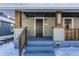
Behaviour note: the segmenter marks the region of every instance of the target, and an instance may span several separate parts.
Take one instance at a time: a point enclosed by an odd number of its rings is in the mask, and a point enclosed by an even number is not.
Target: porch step
[[[40,41],[37,40],[35,41],[28,41],[27,45],[30,46],[44,46],[42,45],[47,46],[52,46],[54,44],[53,41],[45,40],[41,41],[43,40],[38,40]]]
[[[26,56],[54,56],[55,55],[54,50],[54,46],[55,46],[52,40],[41,40],[42,39],[44,38],[40,38],[40,40],[33,40],[29,41],[31,40],[28,40],[27,46],[26,46],[24,54]]]
[[[36,40],[34,41],[39,40],[52,40],[52,37],[42,37],[44,38],[40,37],[28,37],[27,40]]]
[[[45,53],[41,52],[43,53],[28,53],[23,56],[55,56],[54,52],[49,52],[47,53],[43,52]]]
[[[30,52],[33,51],[43,51],[41,50],[48,51],[46,50],[51,51],[52,51],[53,47],[51,46],[52,47],[48,46],[44,47],[45,46],[41,47],[28,47],[26,48],[27,52],[30,51]]]
[[[42,56],[48,56],[46,55],[50,56],[48,55],[53,56],[55,55],[53,46],[49,47],[51,46],[45,46],[47,47],[42,46],[44,47],[27,47],[25,50],[24,55],[27,56],[32,56],[30,55],[34,56],[32,55],[40,56],[44,55]]]

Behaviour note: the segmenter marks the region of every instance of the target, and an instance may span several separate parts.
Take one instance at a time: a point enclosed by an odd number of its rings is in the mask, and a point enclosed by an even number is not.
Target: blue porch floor
[[[55,54],[54,49],[54,45],[53,41],[51,37],[47,38],[48,37],[44,38],[28,38],[28,42],[26,48],[25,49],[24,56],[54,56]]]

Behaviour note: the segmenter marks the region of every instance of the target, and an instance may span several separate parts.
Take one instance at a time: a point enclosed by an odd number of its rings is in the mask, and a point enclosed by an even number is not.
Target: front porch
[[[78,24],[79,20],[77,19],[79,19],[78,14],[79,16],[79,13],[73,12],[64,12],[60,11],[52,12],[34,12],[20,11],[16,11],[16,23],[15,27],[25,27],[23,28],[27,27],[27,35],[28,33],[27,37],[52,37],[53,28],[63,28],[65,32],[65,36],[64,34],[65,40],[69,40],[78,39],[79,35],[78,32],[79,32],[78,28],[79,30],[79,25]]]
[[[16,39],[20,38],[19,39],[19,50],[20,48],[19,52],[20,50],[19,54],[22,55],[22,51],[24,47],[26,47],[26,51],[25,54],[23,55],[27,55],[27,54],[27,53],[32,53],[36,52],[37,53],[41,52],[42,54],[44,51],[44,55],[47,53],[49,53],[50,56],[50,52],[51,51],[52,51],[52,54],[51,55],[54,55],[53,50],[48,50],[53,46],[50,45],[56,45],[52,43],[53,44],[49,45],[50,43],[49,41],[53,42],[53,29],[55,28],[64,29],[64,41],[75,40],[73,41],[78,40],[79,40],[79,33],[78,33],[79,31],[78,26],[79,28],[78,23],[76,24],[75,22],[78,21],[78,14],[74,13],[76,14],[72,13],[63,13],[59,11],[53,12],[55,13],[51,13],[51,16],[50,14],[49,16],[50,13],[47,14],[43,13],[33,13],[29,14],[29,12],[16,11],[16,28],[19,30],[15,30],[20,32],[19,35],[19,37],[16,33],[17,37],[16,38],[14,37]],[[48,48],[47,50],[46,51],[42,49],[42,46]],[[29,41],[33,41],[29,44],[31,44],[31,46],[32,47],[28,48],[29,47],[28,43]],[[30,50],[32,51],[28,50],[29,49],[35,49],[35,51],[33,50],[34,51]],[[47,39],[46,37],[50,37],[52,39]],[[68,27],[70,28],[66,28],[66,25],[70,26]],[[74,24],[73,21],[72,16],[75,20],[74,20]],[[69,22],[67,21],[67,24],[66,21],[67,20],[70,20]],[[42,42],[46,44],[44,45],[42,43]],[[36,49],[38,46],[39,48],[36,50]],[[30,51],[28,52],[27,51],[27,50]],[[32,55],[30,54],[28,54],[28,55]],[[54,14],[53,15],[52,17],[52,14]],[[32,45],[33,42],[33,47]],[[50,48],[49,48],[48,47],[50,46]],[[38,50],[41,49],[43,50]],[[21,32],[20,30],[21,28]],[[47,43],[45,43],[46,41]],[[28,28],[25,28],[26,27]],[[31,39],[28,39],[29,38]],[[40,43],[37,43],[38,42]],[[48,46],[47,44],[48,43]]]

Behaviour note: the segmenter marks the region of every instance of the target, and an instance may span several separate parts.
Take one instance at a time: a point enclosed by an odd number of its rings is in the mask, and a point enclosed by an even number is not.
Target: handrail
[[[23,51],[24,46],[25,48],[25,44],[26,34],[25,36],[26,33],[25,32],[27,28],[28,27],[23,28],[22,27],[18,28],[14,28],[16,29],[14,39],[20,41],[18,42],[19,44],[19,56],[21,56]]]
[[[79,29],[73,28],[75,29],[71,29],[65,30],[65,39],[70,40],[75,40],[73,39],[78,40],[79,38]]]

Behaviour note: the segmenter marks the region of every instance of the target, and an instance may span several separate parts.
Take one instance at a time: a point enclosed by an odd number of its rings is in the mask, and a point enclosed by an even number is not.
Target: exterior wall
[[[74,28],[79,28],[79,17],[74,17]]]
[[[34,36],[34,17],[26,17],[23,13],[22,16],[22,27],[27,27],[27,32],[28,36]],[[45,17],[46,20],[44,20],[44,36],[52,36],[52,26],[56,25],[55,24],[55,17]]]
[[[55,26],[55,17],[45,17],[46,21],[44,22],[45,30],[45,36],[52,36],[52,26]]]
[[[22,27],[27,27],[27,35],[30,36],[34,36],[34,17],[26,17],[23,13],[22,16]]]
[[[26,27],[27,25],[28,29],[27,27],[28,32],[27,30],[28,36],[34,36],[34,17],[26,17],[23,13],[22,15],[22,27]],[[55,17],[45,17],[44,24],[44,36],[52,36],[52,26],[55,26]],[[74,28],[79,28],[79,17],[70,17],[74,19]],[[63,16],[63,18],[64,18],[64,17]],[[62,22],[63,22],[63,21],[62,20]]]
[[[14,33],[12,32],[11,31],[11,24],[6,22],[0,21],[0,36],[5,35],[9,35]]]

